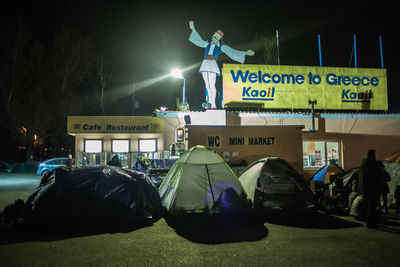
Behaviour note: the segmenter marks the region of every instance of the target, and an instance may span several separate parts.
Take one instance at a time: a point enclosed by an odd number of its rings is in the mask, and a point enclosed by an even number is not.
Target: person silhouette
[[[377,228],[377,224],[378,216],[377,211],[379,206],[379,202],[383,186],[384,173],[383,164],[376,160],[375,150],[371,149],[368,152],[367,157],[362,160],[360,168],[359,179],[359,193],[362,194],[367,207],[367,222],[366,224],[367,228]]]
[[[223,43],[222,38],[224,34],[221,30],[218,30],[212,35],[211,42],[203,40],[195,29],[193,20],[189,22],[189,27],[192,31],[188,40],[198,47],[205,48],[204,58],[201,65],[199,71],[202,75],[205,84],[206,90],[206,102],[202,104],[204,108],[209,108],[216,109],[216,94],[217,90],[215,85],[217,76],[221,76],[217,61],[218,57],[221,53],[225,53],[228,57],[237,62],[244,63],[246,54],[248,56],[253,56],[254,54],[253,50],[242,51],[236,50]]]

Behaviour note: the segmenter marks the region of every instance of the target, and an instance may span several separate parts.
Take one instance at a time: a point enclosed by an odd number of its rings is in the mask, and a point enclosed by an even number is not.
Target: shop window
[[[115,153],[129,153],[129,140],[112,140],[112,152]]]
[[[98,153],[102,152],[103,145],[103,141],[101,140],[85,140],[84,147],[84,152],[89,153]]]
[[[183,128],[178,128],[176,131],[176,142],[184,142],[185,132]]]
[[[156,152],[157,150],[157,140],[155,139],[139,139],[139,152],[143,153],[143,152],[147,153],[152,152]]]
[[[308,142],[303,142],[303,164],[304,168],[310,168],[317,167],[319,168],[326,165],[333,165],[340,166],[339,149],[339,142],[314,141]]]
[[[327,152],[327,157],[328,165],[333,165],[340,166],[339,153],[339,143],[337,142],[326,142]]]

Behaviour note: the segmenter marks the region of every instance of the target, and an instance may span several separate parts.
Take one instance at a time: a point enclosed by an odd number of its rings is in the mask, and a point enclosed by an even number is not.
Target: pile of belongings
[[[39,187],[35,190],[27,200],[25,205],[24,218],[27,222],[35,224],[60,224],[64,225],[73,224],[103,224],[108,225],[127,224],[148,225],[162,217],[163,210],[160,198],[157,190],[149,179],[143,173],[117,167],[92,167],[78,168],[70,170],[66,168],[57,168],[48,175],[44,176]]]
[[[315,197],[313,193],[306,183],[301,175],[283,159],[275,157],[268,157],[259,160],[251,164],[238,178],[252,201],[255,208],[263,210],[268,214],[277,215],[296,215],[316,211],[316,206]]]
[[[400,210],[400,152],[397,152],[383,159],[383,163],[386,173],[386,179],[387,185],[384,185],[385,191],[387,194],[388,207],[393,207],[397,210]],[[359,171],[359,168],[354,168],[347,172],[346,171],[347,175],[344,175],[344,183],[350,191],[348,199],[348,204],[347,208],[350,214],[351,215],[361,219],[365,218],[365,214],[366,210],[364,201],[362,195],[358,195],[359,179],[358,175]]]
[[[159,187],[162,181],[165,177],[169,170],[173,165],[177,159],[146,159],[142,157],[139,157],[136,161],[135,165],[133,167],[134,170],[142,172],[146,174],[148,178],[150,178],[157,188]]]
[[[147,174],[151,169],[170,169],[173,165],[177,159],[146,159],[142,157],[138,157],[133,168],[134,170],[142,172]]]
[[[317,187],[316,192],[317,199],[321,209],[329,213],[344,214],[349,214],[358,218],[363,219],[365,216],[365,206],[362,195],[359,192],[359,166],[339,174],[331,184]],[[386,182],[390,191],[388,195],[388,205],[391,206],[396,202],[395,197],[396,187],[400,185],[400,165],[392,162],[383,162],[387,176],[390,176],[390,181]]]
[[[335,179],[330,184],[326,184],[322,185],[318,184],[315,185],[315,190],[317,199],[320,209],[326,212],[344,215],[348,213],[354,200],[357,196],[358,184],[358,178],[359,168],[354,168],[347,171],[344,171],[337,175]]]
[[[246,194],[237,178],[225,161],[214,151],[202,146],[195,146],[190,149],[180,157],[170,170],[160,186],[159,191],[163,205],[167,212],[167,220],[178,220],[181,218],[195,217],[199,218],[201,217],[196,215],[206,215],[201,218],[216,216],[223,213],[226,218],[233,214],[238,214],[242,212],[247,212],[251,210],[251,206]]]

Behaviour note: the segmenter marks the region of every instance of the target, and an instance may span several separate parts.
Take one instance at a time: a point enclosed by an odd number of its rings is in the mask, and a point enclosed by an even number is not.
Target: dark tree
[[[260,36],[256,38],[256,47],[257,47],[255,55],[257,59],[257,60],[260,64],[277,65],[278,63],[278,51],[277,40],[275,36],[266,34],[264,35],[260,35]]]
[[[105,94],[105,90],[109,83],[112,76],[112,70],[110,62],[104,56],[100,55],[102,56],[97,56],[96,61],[94,65],[94,70],[91,77],[92,84],[94,91],[94,99],[96,100],[94,104],[96,108],[96,112],[100,115],[106,115],[105,108],[104,98]]]
[[[62,146],[68,138],[66,132],[66,115],[80,114],[84,101],[82,100],[83,92],[79,91],[81,82],[89,75],[93,62],[93,46],[89,39],[82,36],[74,30],[64,27],[60,33],[56,35],[55,40],[50,49],[46,48],[35,36],[32,30],[21,20],[9,20],[1,22],[0,35],[1,39],[0,46],[0,126],[3,132],[8,133],[8,138],[14,140],[18,147],[25,150],[27,158],[32,158],[34,154],[34,148],[37,148],[47,140],[50,146]]]
[[[32,32],[25,24],[22,20],[12,22],[8,21],[2,21],[0,31],[1,40],[0,45],[0,89],[1,93],[0,104],[1,113],[0,122],[1,126],[12,132],[20,132],[24,130],[17,119],[21,103],[19,96],[24,91],[26,82],[29,78],[30,74],[26,67],[30,64],[29,56],[29,50],[32,36]]]

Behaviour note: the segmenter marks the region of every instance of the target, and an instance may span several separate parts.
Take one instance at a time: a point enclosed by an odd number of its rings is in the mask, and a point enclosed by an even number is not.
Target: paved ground
[[[249,227],[229,228],[195,228],[173,229],[162,218],[152,226],[138,229],[112,229],[89,233],[83,232],[62,233],[49,231],[37,231],[30,229],[4,229],[0,231],[0,266],[179,266],[386,266],[400,266],[400,214],[393,212],[384,217],[379,230],[366,229],[363,223],[347,216],[340,217],[321,214],[301,223],[288,222],[282,223],[266,223]],[[10,202],[14,198],[26,198],[30,192],[40,181],[40,177],[25,175],[10,175],[0,174],[0,203]]]
[[[15,173],[0,173],[0,211],[2,211],[5,206],[13,202],[17,199],[20,198],[25,200],[30,194],[34,188],[36,188],[40,184],[41,177],[34,174],[28,173],[21,173],[23,174]]]

